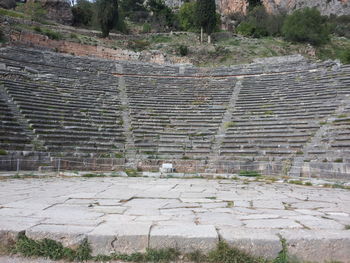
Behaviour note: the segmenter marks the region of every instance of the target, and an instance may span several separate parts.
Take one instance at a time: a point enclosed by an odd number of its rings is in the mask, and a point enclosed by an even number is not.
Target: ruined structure
[[[349,126],[350,67],[339,65],[333,62],[310,63],[300,56],[259,60],[252,64],[209,69],[180,65],[161,65],[137,62],[94,59],[13,47],[1,48],[0,65],[0,75],[1,109],[3,113],[0,129],[1,133],[0,148],[8,153],[1,158],[11,159],[24,158],[45,158],[62,157],[66,160],[77,160],[95,163],[94,167],[74,167],[68,162],[60,164],[68,169],[114,169],[114,164],[127,164],[135,168],[151,170],[165,162],[171,162],[177,171],[196,172],[236,172],[242,169],[257,170],[267,174],[274,173],[296,175],[335,177],[346,177],[349,172],[350,153]],[[14,163],[6,163],[0,169],[13,169]]]

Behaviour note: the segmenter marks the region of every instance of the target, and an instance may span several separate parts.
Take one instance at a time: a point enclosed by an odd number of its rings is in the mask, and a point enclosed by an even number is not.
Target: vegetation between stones
[[[187,254],[182,254],[177,250],[172,248],[156,249],[147,249],[145,253],[134,253],[130,254],[116,253],[109,255],[102,255],[92,256],[90,246],[87,239],[84,239],[77,249],[73,249],[65,247],[60,243],[51,239],[35,240],[28,238],[24,233],[20,233],[12,247],[7,249],[14,254],[19,254],[26,257],[44,257],[54,260],[83,261],[90,260],[102,262],[113,260],[120,260],[128,262],[172,262],[180,259],[184,261],[199,262],[222,263],[281,263],[302,262],[291,258],[288,254],[286,240],[280,237],[282,249],[274,260],[254,256],[237,248],[229,246],[226,242],[219,242],[216,248],[205,254],[199,251],[195,251]]]

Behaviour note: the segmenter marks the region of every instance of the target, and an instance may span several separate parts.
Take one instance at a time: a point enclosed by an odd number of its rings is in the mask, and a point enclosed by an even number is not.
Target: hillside
[[[52,21],[42,22],[35,22],[21,13],[0,8],[0,28],[3,32],[3,42],[8,44],[33,45],[44,47],[52,50],[71,54],[82,55],[77,50],[83,50],[89,46],[96,49],[108,48],[112,50],[118,50],[118,59],[121,53],[127,59],[164,63],[190,63],[197,66],[225,66],[251,62],[257,58],[300,54],[312,60],[340,59],[344,63],[348,62],[344,56],[345,51],[350,50],[350,40],[345,37],[332,36],[331,41],[325,45],[318,47],[303,43],[294,43],[287,41],[280,37],[272,37],[252,38],[223,31],[213,34],[213,44],[200,43],[199,34],[188,32],[131,34],[131,35],[112,33],[109,38],[101,38],[99,31],[83,29],[58,24]],[[91,51],[88,56],[95,56]],[[186,50],[181,52],[181,48]]]

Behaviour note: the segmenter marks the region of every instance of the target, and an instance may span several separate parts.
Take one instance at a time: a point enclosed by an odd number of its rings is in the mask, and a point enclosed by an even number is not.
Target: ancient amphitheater
[[[350,67],[330,62],[310,63],[301,57],[296,56],[281,60],[267,59],[251,64],[212,69],[175,65],[164,66],[152,64],[122,61],[111,61],[79,57],[35,50],[8,47],[1,49],[0,63],[1,67],[1,148],[8,153],[2,158],[13,162],[0,162],[1,169],[15,169],[17,158],[39,161],[23,163],[22,168],[37,168],[43,162],[51,161],[53,166],[57,165],[58,156],[62,158],[62,168],[71,169],[109,170],[123,165],[144,170],[157,170],[163,162],[172,162],[177,171],[195,172],[236,172],[240,170],[257,170],[263,173],[282,173],[296,175],[342,178],[349,176],[350,126]],[[84,160],[84,166],[77,167]]]
[[[238,174],[243,171],[256,172],[269,176],[305,177],[316,180],[350,179],[350,66],[339,64],[333,61],[312,63],[300,56],[256,60],[255,63],[221,68],[199,68],[188,65],[161,65],[127,61],[116,61],[74,56],[35,49],[3,46],[0,50],[0,170],[4,173],[18,170],[65,171],[121,171],[134,169],[155,177],[163,163],[172,164],[176,173],[196,176]],[[284,181],[234,180],[181,179],[175,178],[56,178],[38,179],[7,179],[0,182],[0,245],[14,239],[19,232],[24,231],[28,237],[35,239],[49,238],[60,241],[66,246],[75,246],[87,237],[94,255],[115,252],[135,253],[150,248],[176,247],[183,252],[198,250],[206,252],[222,240],[260,256],[275,258],[282,248],[280,237],[286,238],[289,251],[304,260],[318,262],[334,260],[350,263],[350,229],[349,191],[345,189],[292,185]]]

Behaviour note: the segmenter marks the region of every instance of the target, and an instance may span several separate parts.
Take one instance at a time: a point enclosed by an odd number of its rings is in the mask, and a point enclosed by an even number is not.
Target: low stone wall
[[[349,179],[350,177],[350,163],[344,163],[324,162],[326,163],[318,162],[307,162],[303,164],[303,165],[300,176],[305,177],[321,178],[340,179]]]
[[[140,61],[160,64],[179,63],[189,63],[188,59],[174,56],[168,56],[158,51],[147,51],[137,52],[121,49],[116,49],[100,46],[85,45],[78,43],[60,40],[53,40],[44,35],[36,34],[25,31],[15,31],[10,34],[10,41],[15,45],[22,45],[26,46],[44,48],[53,51],[71,54],[78,56],[85,56],[94,57],[112,60],[133,61]]]

